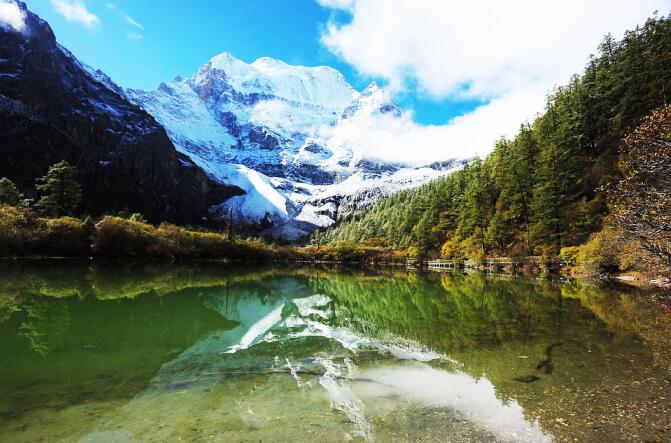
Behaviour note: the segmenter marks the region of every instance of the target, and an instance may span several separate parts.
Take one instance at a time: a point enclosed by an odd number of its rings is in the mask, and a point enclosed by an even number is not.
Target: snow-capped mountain
[[[127,97],[155,117],[164,127],[178,150],[187,155],[217,181],[242,188],[246,193],[213,206],[211,211],[222,214],[232,208],[236,222],[267,228],[265,234],[290,239],[301,237],[318,227],[327,226],[343,215],[370,206],[381,197],[447,173],[457,162],[419,168],[377,161],[360,151],[358,136],[378,118],[402,119],[402,112],[389,98],[386,92],[373,83],[359,93],[334,68],[293,66],[280,61],[265,57],[248,64],[225,53],[214,57],[188,79],[177,77],[152,91],[126,90]]]

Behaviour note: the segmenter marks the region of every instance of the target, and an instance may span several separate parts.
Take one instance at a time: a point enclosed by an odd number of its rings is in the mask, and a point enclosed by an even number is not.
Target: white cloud
[[[544,1],[532,0],[498,1],[474,0],[463,2],[436,0],[350,0],[317,0],[324,6],[349,12],[352,20],[344,24],[329,23],[322,37],[323,44],[363,74],[386,79],[392,91],[401,92],[411,84],[434,98],[466,99],[475,98],[488,102],[473,112],[460,116],[444,126],[423,126],[415,124],[409,134],[416,134],[419,140],[415,144],[406,132],[394,137],[412,145],[398,148],[415,155],[418,143],[424,143],[432,137],[441,137],[440,141],[434,141],[435,148],[423,148],[427,157],[432,153],[436,159],[489,151],[497,137],[514,134],[522,123],[542,110],[546,93],[555,85],[566,83],[572,74],[580,72],[604,35],[609,32],[618,37],[626,30],[644,22],[656,9],[666,14],[671,7],[671,0],[586,0]],[[390,146],[397,145],[390,137]]]
[[[336,9],[349,10],[351,9],[354,3],[354,0],[317,0],[318,3],[325,7]]]
[[[422,125],[415,122],[410,112],[406,112],[399,118],[386,114],[376,116],[364,126],[342,124],[322,130],[322,134],[331,150],[341,145],[351,148],[355,155],[370,159],[419,166],[442,160],[469,158],[476,155],[483,157],[491,150],[496,139],[502,134],[511,134],[517,131],[524,120],[521,116],[526,115],[528,108],[541,109],[545,101],[545,88],[535,86],[524,91],[520,90],[494,99],[488,105],[479,107],[473,112],[456,118],[444,125]]]
[[[122,10],[114,3],[108,2],[106,5],[107,9],[114,12],[118,15],[123,18],[126,23],[140,30],[144,31],[144,26]],[[140,32],[127,32],[127,36],[129,40],[140,40],[144,37]]]
[[[17,31],[21,32],[25,27],[25,14],[18,6],[15,2],[11,1],[0,1],[0,23],[2,23],[10,26]]]
[[[141,30],[144,30],[144,26],[143,25],[139,23],[131,17],[127,15],[125,17],[126,22],[135,27]]]
[[[79,23],[89,29],[93,29],[101,23],[99,17],[89,11],[83,1],[77,0],[51,0],[51,2],[56,11],[65,17],[69,21]]]

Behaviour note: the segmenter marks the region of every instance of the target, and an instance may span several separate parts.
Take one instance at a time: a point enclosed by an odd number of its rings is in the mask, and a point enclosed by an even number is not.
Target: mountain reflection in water
[[[652,328],[669,328],[669,318],[636,291],[481,275],[384,273],[318,270],[313,268],[260,269],[251,273],[208,263],[188,266],[24,263],[1,266],[0,296],[1,372],[0,441],[33,441],[42,438],[70,441],[313,441],[569,441],[660,439],[669,437],[669,346]]]

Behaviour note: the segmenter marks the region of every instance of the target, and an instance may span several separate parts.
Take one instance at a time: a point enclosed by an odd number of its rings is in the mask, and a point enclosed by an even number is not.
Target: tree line
[[[591,56],[582,74],[573,76],[566,85],[557,87],[548,95],[545,110],[532,121],[521,125],[516,137],[500,139],[485,159],[474,158],[461,170],[412,190],[403,191],[381,201],[370,210],[353,215],[330,228],[316,232],[312,237],[312,244],[333,244],[355,242],[407,250],[411,256],[439,256],[450,258],[514,255],[558,254],[563,248],[583,244],[610,222],[614,205],[609,206],[608,191],[628,174],[638,173],[640,179],[630,181],[629,204],[647,205],[634,185],[643,186],[642,172],[626,168],[631,143],[622,143],[625,136],[631,133],[651,110],[659,109],[655,122],[659,128],[667,115],[671,88],[671,18],[655,16],[617,41],[608,34],[600,45],[596,55]],[[666,147],[660,147],[648,166],[657,169],[657,175],[669,177],[671,170],[661,159],[671,154]],[[659,146],[669,143],[668,132],[656,131],[663,136]],[[654,134],[640,131],[639,145]],[[647,157],[646,148],[639,148],[638,160]],[[669,183],[661,179],[656,182],[661,190]],[[662,250],[665,246],[657,244],[649,249]],[[668,205],[657,209],[658,214],[668,209]],[[637,211],[629,211],[631,219]],[[619,197],[611,193],[612,201]]]

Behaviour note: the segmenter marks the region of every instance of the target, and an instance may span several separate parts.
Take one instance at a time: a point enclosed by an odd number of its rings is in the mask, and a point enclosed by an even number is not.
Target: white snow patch
[[[156,119],[159,123],[165,127],[171,137],[181,142],[185,140],[193,144],[203,143],[219,150],[229,148],[237,143],[236,138],[229,134],[221,124],[217,122],[206,106],[187,83],[177,80],[166,83],[162,83],[158,90],[148,93],[132,90],[128,91],[130,98],[140,105]]]
[[[287,207],[290,203],[286,197],[273,186],[268,177],[254,170],[242,165],[224,165],[217,168],[216,176],[231,184],[236,185],[245,191],[244,195],[233,197],[217,206],[216,210],[223,211],[233,209],[235,221],[251,224],[258,223],[265,219],[277,223],[287,222],[290,218]]]

